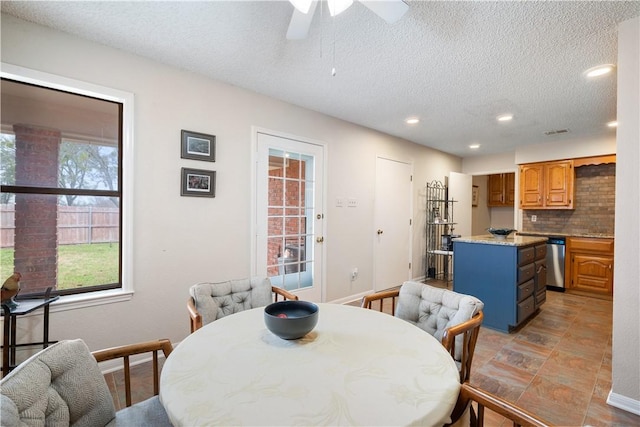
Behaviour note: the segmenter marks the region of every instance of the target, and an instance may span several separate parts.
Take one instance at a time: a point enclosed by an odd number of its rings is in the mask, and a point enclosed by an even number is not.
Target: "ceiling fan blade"
[[[408,11],[409,7],[403,0],[389,0],[385,1],[375,0],[360,0],[360,2],[387,22],[391,24],[396,22]]]
[[[286,37],[290,40],[295,40],[304,39],[307,37],[311,24],[317,5],[318,1],[313,1],[307,14],[302,13],[298,9],[294,8],[293,14],[288,28]]]

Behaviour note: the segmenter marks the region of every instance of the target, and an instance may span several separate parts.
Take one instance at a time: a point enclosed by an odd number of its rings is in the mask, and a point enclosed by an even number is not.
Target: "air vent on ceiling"
[[[545,135],[549,136],[559,134],[568,133],[569,131],[569,129],[561,129],[559,130],[553,130],[544,132]]]

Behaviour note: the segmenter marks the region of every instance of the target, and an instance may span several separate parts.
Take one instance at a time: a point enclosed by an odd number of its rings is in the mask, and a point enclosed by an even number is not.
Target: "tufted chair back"
[[[400,288],[395,316],[412,323],[431,334],[441,342],[446,329],[468,321],[483,309],[484,305],[480,300],[472,296],[458,293],[445,289],[432,287],[419,282],[407,281]],[[453,358],[460,363],[462,357],[463,347],[463,336],[455,336],[456,343]]]
[[[196,284],[190,287],[189,292],[195,304],[195,307],[202,317],[202,324],[204,325],[228,315],[249,309],[269,305],[272,301],[272,286],[270,280],[266,277],[253,277],[248,279],[233,280],[216,283],[205,282]]]
[[[96,361],[82,339],[58,342],[34,355],[19,365],[0,381],[1,393],[1,417],[3,426],[13,426],[60,425],[80,427],[106,426],[115,416],[115,409],[109,389]]]

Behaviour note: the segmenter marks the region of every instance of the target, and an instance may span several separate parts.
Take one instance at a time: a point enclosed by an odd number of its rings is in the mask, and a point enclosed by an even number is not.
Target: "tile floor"
[[[607,405],[606,399],[611,386],[611,342],[612,302],[586,297],[548,291],[546,302],[535,317],[518,330],[509,334],[499,332],[486,328],[481,329],[473,361],[471,382],[535,414],[550,423],[563,426],[640,426],[640,417]],[[152,395],[150,363],[132,367],[133,401],[140,401]],[[105,375],[118,410],[124,406],[123,380],[120,371]],[[487,411],[485,421],[488,426],[511,425],[497,414]]]
[[[555,292],[547,292],[547,299],[536,316],[519,329],[509,334],[499,332],[486,328],[481,329],[475,352],[470,382],[526,409],[552,424],[564,426],[640,426],[640,417],[607,405],[606,400],[611,387],[611,348],[612,302],[598,299]],[[501,425],[495,416],[489,425]]]

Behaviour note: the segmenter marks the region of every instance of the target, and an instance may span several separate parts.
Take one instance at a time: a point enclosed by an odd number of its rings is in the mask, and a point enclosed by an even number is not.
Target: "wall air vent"
[[[553,130],[544,132],[545,135],[549,136],[559,134],[568,133],[569,131],[569,129],[561,129],[559,130]]]

